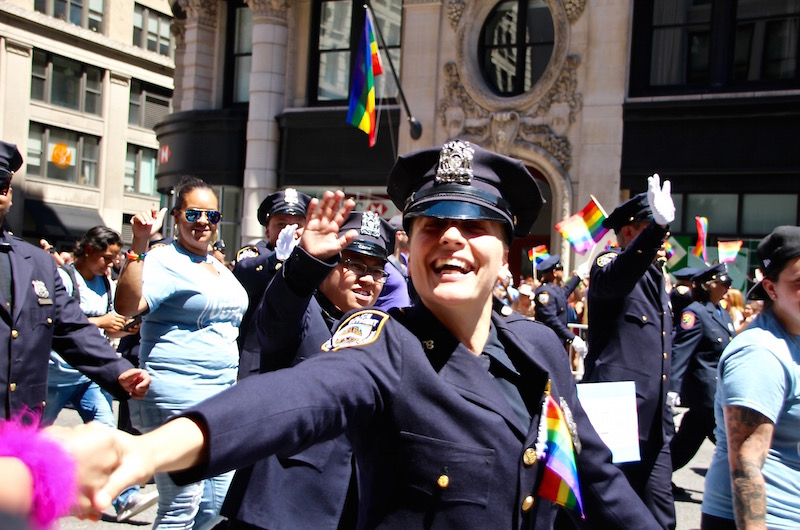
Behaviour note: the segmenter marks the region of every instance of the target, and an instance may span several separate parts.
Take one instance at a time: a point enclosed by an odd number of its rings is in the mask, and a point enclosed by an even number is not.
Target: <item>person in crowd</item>
[[[420,301],[409,310],[358,310],[345,316],[332,338],[321,347],[332,353],[318,355],[294,367],[248,378],[150,433],[135,438],[119,431],[81,428],[63,434],[61,440],[74,451],[84,478],[81,505],[86,510],[103,506],[110,493],[152,471],[183,471],[172,475],[183,482],[245,465],[270,454],[290,454],[345,433],[352,442],[358,465],[359,509],[357,528],[552,528],[561,504],[585,528],[655,528],[657,523],[616,467],[580,405],[561,342],[551,329],[512,312],[507,317],[494,311],[492,292],[513,237],[527,234],[544,202],[537,184],[521,162],[458,140],[400,157],[389,175],[388,194],[404,212],[403,220],[410,239],[410,269]],[[575,467],[558,478],[559,461],[573,462]],[[93,457],[82,453],[82,439],[93,440]],[[338,237],[337,250],[346,250],[352,236]],[[236,413],[247,402],[247,422]],[[559,499],[557,491],[572,492]]]
[[[394,233],[393,252],[389,255],[386,270],[389,275],[386,280],[375,306],[386,311],[393,307],[407,307],[411,305],[411,293],[413,289],[408,274],[408,237],[402,225],[402,216],[398,214],[392,217],[388,222]]]
[[[535,317],[535,306],[533,302],[533,298],[534,294],[530,285],[524,282],[518,289],[519,295],[511,306],[516,311],[527,318],[534,319]]]
[[[756,253],[764,277],[748,294],[748,299],[763,300],[765,308],[752,323],[728,345],[719,361],[715,408],[717,445],[706,478],[702,507],[701,529],[705,530],[759,528],[794,529],[800,526],[800,335],[800,226],[778,226],[758,244]]]
[[[166,210],[141,212],[131,219],[133,240],[118,282],[114,308],[120,313],[131,317],[148,311],[141,325],[140,365],[152,374],[153,383],[148,395],[139,405],[142,431],[150,431],[161,425],[170,417],[234,385],[238,366],[238,349],[236,343],[239,325],[247,306],[247,294],[230,271],[208,252],[208,244],[214,239],[221,216],[217,196],[208,184],[195,177],[184,177],[176,191],[176,204],[171,213],[177,229],[175,241],[170,245],[147,250],[151,234],[159,229]],[[155,479],[159,495],[158,510],[153,528],[205,528],[215,524],[232,475],[227,473],[187,485],[177,486],[167,474],[158,474]]]
[[[674,339],[670,390],[679,394],[681,404],[688,409],[683,416],[679,429],[670,443],[673,472],[685,466],[697,452],[706,437],[714,443],[714,399],[716,388],[717,368],[720,356],[735,335],[734,325],[728,312],[721,308],[720,304],[732,283],[724,263],[706,267],[691,278],[694,285],[693,302],[682,312]]]
[[[742,323],[740,327],[736,332],[739,333],[752,323],[752,322],[758,315],[762,311],[763,307],[763,302],[760,300],[749,300],[744,304],[743,315],[743,319]]]
[[[674,279],[672,288],[669,293],[670,302],[672,307],[673,319],[673,329],[676,329],[680,323],[680,319],[684,309],[693,301],[693,288],[692,277],[699,272],[699,269],[692,267],[685,267],[671,273]]]
[[[648,178],[648,191],[637,195],[618,206],[603,222],[603,227],[615,230],[619,246],[600,253],[592,266],[588,294],[589,325],[588,330],[588,354],[585,360],[584,382],[631,381],[635,383],[639,433],[640,461],[620,464],[631,485],[650,509],[662,528],[675,528],[676,523],[671,482],[671,461],[668,443],[674,431],[672,412],[666,401],[670,370],[672,321],[661,263],[666,258],[665,245],[669,224],[674,220],[675,212],[669,180],[660,185],[660,178],[657,174]]]
[[[586,352],[586,345],[583,339],[575,334],[567,327],[568,319],[568,297],[581,282],[581,278],[576,271],[567,283],[563,285],[563,266],[559,255],[555,254],[543,259],[537,266],[537,273],[542,283],[535,293],[535,312],[538,320],[554,330],[567,347],[571,345],[579,355],[584,356]]]
[[[726,309],[730,315],[737,333],[743,328],[744,316],[744,298],[742,292],[738,289],[730,287],[723,300]]]
[[[222,263],[227,267],[232,270],[232,265],[231,267],[226,259],[225,250],[226,252],[226,246],[224,241],[220,239],[211,244],[210,248],[210,252],[216,259]]]
[[[82,311],[106,339],[117,338],[138,331],[138,327],[123,331],[128,319],[113,311],[114,285],[108,278],[108,272],[121,248],[122,242],[120,235],[113,230],[104,226],[97,226],[88,230],[77,244],[74,253],[76,257],[74,262],[59,268],[58,272],[68,294],[78,300]],[[42,425],[49,425],[53,423],[62,409],[67,405],[77,411],[84,422],[97,421],[112,427],[116,426],[110,395],[103,392],[100,387],[70,365],[54,351],[51,351],[48,374],[47,403],[42,418]],[[146,509],[157,501],[157,492],[141,493],[137,485],[123,491],[112,503],[117,515],[117,521],[123,522]]]
[[[254,245],[245,246],[237,252],[233,272],[248,294],[249,305],[241,325],[238,341],[240,356],[238,378],[242,379],[248,376],[259,372],[259,363],[260,351],[256,329],[250,324],[259,302],[271,279],[282,263],[289,255],[302,234],[307,208],[311,198],[307,195],[292,188],[270,194],[263,200],[257,211],[258,222],[265,227],[265,238]]]
[[[510,307],[515,301],[519,294],[518,290],[514,286],[513,275],[509,269],[507,264],[504,264],[499,271],[494,290],[494,296],[505,305]]]
[[[58,267],[63,266],[66,262],[62,256],[57,250],[55,246],[51,245],[47,239],[43,238],[39,240],[39,244],[42,249],[50,254],[53,258],[55,262]]]
[[[303,235],[299,244],[270,283],[253,320],[259,331],[262,372],[280,370],[319,355],[336,355],[321,350],[320,345],[331,338],[344,312],[374,305],[387,278],[386,261],[396,232],[373,212],[349,212],[355,204],[350,200],[340,207],[343,193],[335,194],[328,193],[310,205]],[[307,528],[312,521],[315,529],[355,528],[357,516],[357,486],[352,471],[352,448],[347,436],[343,434],[334,439],[316,444],[296,454],[267,457],[251,467],[237,470],[223,508],[223,514],[229,518],[229,528]],[[339,238],[350,241],[340,253]]]
[[[41,415],[46,400],[49,351],[53,349],[74,367],[95,381],[119,400],[143,397],[150,386],[150,377],[146,372],[119,358],[108,343],[84,314],[77,300],[67,293],[52,257],[41,249],[22,240],[5,229],[4,222],[12,204],[13,190],[11,183],[13,174],[21,167],[23,160],[15,145],[0,141],[0,227],[0,296],[0,343],[8,345],[0,355],[0,418],[10,419],[27,410]]]

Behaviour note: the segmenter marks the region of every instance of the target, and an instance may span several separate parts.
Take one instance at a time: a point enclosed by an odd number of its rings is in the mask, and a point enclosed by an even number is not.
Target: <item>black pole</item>
[[[410,127],[410,136],[415,140],[420,139],[422,132],[422,125],[412,114],[410,110],[406,99],[399,79],[382,35],[380,28],[371,6],[368,1],[362,6],[371,12],[375,21],[374,27],[381,47],[387,51],[385,55],[388,61],[390,69],[397,86],[401,101],[407,114]]]

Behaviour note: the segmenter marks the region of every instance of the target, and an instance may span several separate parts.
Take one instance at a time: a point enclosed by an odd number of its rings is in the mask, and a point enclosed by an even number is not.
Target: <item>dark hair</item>
[[[181,177],[181,181],[175,189],[176,202],[172,214],[186,206],[185,205],[185,198],[188,193],[196,189],[209,189],[216,198],[216,194],[211,186],[198,177],[190,175],[185,175]]]
[[[119,233],[107,227],[100,225],[92,228],[87,231],[76,245],[74,250],[74,254],[77,259],[86,255],[86,248],[90,247],[95,250],[106,250],[109,246],[114,245],[122,246],[123,242]]]

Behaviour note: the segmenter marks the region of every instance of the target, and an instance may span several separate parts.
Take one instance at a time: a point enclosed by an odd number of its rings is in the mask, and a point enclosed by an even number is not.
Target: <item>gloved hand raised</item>
[[[276,243],[276,256],[278,260],[283,261],[287,259],[299,242],[299,238],[295,238],[295,234],[299,225],[295,224],[292,224],[284,227],[279,234]]]
[[[665,227],[675,220],[675,208],[673,200],[671,196],[671,181],[665,180],[662,187],[660,181],[660,176],[656,173],[648,178],[648,189],[647,193],[648,203],[653,215],[654,221],[658,224]]]

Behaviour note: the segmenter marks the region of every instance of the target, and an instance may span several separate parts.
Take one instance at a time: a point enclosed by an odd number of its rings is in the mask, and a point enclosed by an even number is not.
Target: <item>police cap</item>
[[[678,280],[691,280],[693,276],[699,272],[699,269],[692,267],[685,267],[671,273]]]
[[[455,140],[445,144],[440,148],[431,148],[400,156],[390,172],[387,189],[392,201],[403,213],[403,224],[407,232],[413,219],[420,216],[444,219],[467,220],[493,220],[505,225],[508,243],[515,236],[526,236],[545,201],[535,180],[520,161],[495,153],[461,140]]]
[[[544,272],[548,272],[556,268],[561,262],[560,255],[555,254],[548,257],[544,259],[539,263],[536,266],[537,271],[544,273]]]
[[[388,255],[392,253],[395,231],[391,227],[388,222],[381,218],[375,212],[351,212],[339,231],[340,236],[353,228],[360,233],[354,241],[350,243],[346,250],[386,260]]]
[[[786,225],[777,227],[769,235],[762,239],[757,248],[757,254],[760,268],[764,276],[773,277],[781,272],[787,263],[800,255],[800,227]],[[768,298],[761,281],[748,292],[748,299],[757,300],[763,300]]]
[[[727,284],[729,287],[731,284],[731,280],[728,274],[726,266],[723,262],[718,264],[712,265],[702,269],[693,276],[691,277],[692,281],[699,285],[711,281],[718,281]]]
[[[640,193],[616,207],[614,211],[601,223],[603,227],[617,231],[627,225],[640,221],[653,221],[653,215],[649,205],[646,193]]]
[[[0,180],[10,180],[11,176],[20,168],[23,162],[23,159],[16,145],[1,141],[0,142]]]
[[[278,214],[284,214],[305,216],[311,197],[304,193],[298,191],[293,188],[287,188],[285,190],[269,194],[262,202],[257,211],[257,219],[261,225],[267,226],[270,216]]]

